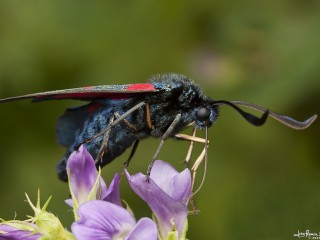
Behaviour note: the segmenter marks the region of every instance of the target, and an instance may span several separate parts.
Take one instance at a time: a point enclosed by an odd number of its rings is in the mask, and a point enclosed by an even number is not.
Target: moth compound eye
[[[210,113],[211,113],[209,109],[205,107],[201,107],[197,110],[196,115],[197,119],[201,121],[204,121],[209,119],[210,115]]]

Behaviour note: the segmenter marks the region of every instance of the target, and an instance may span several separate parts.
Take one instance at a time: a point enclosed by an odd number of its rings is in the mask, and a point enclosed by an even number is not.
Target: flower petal
[[[171,197],[177,201],[187,204],[191,193],[191,185],[192,183],[190,170],[186,168],[185,170],[180,173],[174,169],[171,165],[161,160],[157,160],[154,164],[151,171],[150,178],[165,192]]]
[[[174,227],[178,232],[180,238],[183,234],[187,219],[188,209],[185,204],[175,200],[171,197],[158,186],[151,178],[149,182],[146,182],[146,176],[140,173],[130,176],[126,170],[126,174],[130,185],[134,192],[142,198],[149,206],[152,210],[157,220],[158,225],[161,236],[163,239],[167,239],[168,234]]]
[[[156,240],[157,238],[157,229],[156,225],[151,219],[147,218],[141,218],[136,225],[129,234],[126,240],[138,240],[136,239],[143,240]]]
[[[114,177],[107,190],[107,191],[104,192],[101,198],[102,200],[110,202],[115,204],[121,207],[122,207],[120,196],[120,192],[119,188],[120,178],[118,173],[116,173]]]
[[[70,183],[70,188],[73,195],[74,195],[78,205],[88,200],[89,195],[93,188],[98,176],[99,175],[95,165],[94,160],[90,154],[82,144],[77,151],[73,152],[70,156],[67,163],[67,167],[70,171],[69,181]],[[99,190],[101,193],[101,195],[105,195],[107,190],[105,182],[100,178]]]
[[[13,240],[18,239],[16,240],[24,239],[28,240],[39,239],[41,236],[42,235],[37,233],[35,234],[31,231],[25,230],[21,230],[14,227],[10,225],[3,223],[1,223],[0,226],[0,239],[7,240]],[[30,225],[31,227],[31,224]]]
[[[92,200],[94,201],[87,202],[81,205],[78,211],[78,213],[80,220],[72,224],[72,231],[77,239],[111,239],[119,237],[125,237],[133,228],[136,222],[132,215],[125,209],[116,205],[112,203],[107,202],[98,200]]]
[[[168,187],[170,183],[170,179],[174,176],[179,173],[176,169],[174,169],[171,165],[166,162],[160,160],[156,160],[153,165],[150,175],[150,178],[154,180],[160,188],[161,187],[166,193],[167,191],[166,192],[167,185]]]

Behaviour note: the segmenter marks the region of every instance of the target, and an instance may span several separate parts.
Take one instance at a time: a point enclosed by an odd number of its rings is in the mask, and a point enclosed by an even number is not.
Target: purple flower
[[[104,181],[100,176],[100,172],[97,171],[94,160],[90,154],[82,144],[78,151],[73,152],[70,156],[67,163],[67,168],[69,179],[69,184],[73,202],[72,203],[71,199],[66,200],[67,204],[76,208],[83,203],[90,200],[94,200],[99,199],[109,201],[121,206],[120,196],[119,189],[119,178],[118,174],[115,174],[114,178],[108,189]]]
[[[36,225],[30,224],[29,223],[21,224],[17,222],[6,222],[8,223],[3,222],[5,223],[0,223],[0,239],[7,240],[5,239],[12,240],[17,240],[24,239],[28,240],[39,239],[42,235],[38,233],[34,233],[38,230],[37,229]]]
[[[115,204],[108,202],[98,200],[94,200],[85,203],[80,206],[78,213],[80,220],[72,224],[72,231],[76,238],[80,240],[93,239],[99,240],[100,239],[123,239],[134,240],[132,239],[150,240],[157,239],[157,230],[156,225],[150,218],[142,218],[137,223],[129,211]]]
[[[134,192],[142,198],[148,204],[157,220],[157,223],[161,237],[161,239],[166,239],[174,232],[176,239],[184,239],[187,226],[187,220],[188,210],[187,205],[191,192],[191,175],[189,169],[186,169],[180,173],[175,170],[171,165],[159,160],[154,163],[150,176],[150,181],[146,183],[146,176],[140,173],[130,176],[126,170],[126,174],[130,185]]]

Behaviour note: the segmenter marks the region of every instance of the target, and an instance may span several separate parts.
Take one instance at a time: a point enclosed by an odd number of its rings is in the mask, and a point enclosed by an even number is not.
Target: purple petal
[[[122,207],[120,196],[119,186],[120,180],[119,174],[117,173],[116,173],[112,181],[109,186],[109,188],[105,191],[104,195],[102,195],[101,199],[105,201],[107,201],[115,204],[121,207]]]
[[[168,186],[172,177],[179,173],[176,169],[174,169],[171,165],[166,162],[159,160],[157,160],[155,161],[150,174],[151,179],[153,179],[159,186],[164,187]],[[161,188],[165,191],[167,189]]]
[[[81,205],[78,211],[78,213],[80,220],[72,224],[72,231],[77,239],[116,239],[121,237],[124,238],[132,230],[135,225],[135,220],[131,214],[125,209],[114,204],[105,201],[93,200],[94,201],[87,202]]]
[[[146,176],[140,173],[130,176],[126,170],[127,176],[131,187],[135,193],[141,197],[149,206],[157,219],[159,230],[161,235],[163,239],[166,239],[169,232],[174,228],[178,231],[178,235],[182,236],[185,226],[188,213],[188,209],[185,204],[175,200],[171,197],[158,186],[151,178],[148,184],[146,181]],[[172,221],[175,223],[173,227]]]
[[[157,229],[156,225],[151,219],[147,218],[141,218],[136,225],[132,230],[126,240],[150,240],[157,239]]]
[[[156,160],[151,171],[150,178],[165,192],[174,199],[183,203],[187,205],[191,192],[191,174],[189,169],[186,169],[180,173],[174,169],[171,165],[161,160]]]
[[[35,234],[34,234],[30,231],[24,230],[20,230],[6,224],[0,224],[0,239],[7,240],[17,240],[24,239],[28,240],[39,239],[41,236],[42,235],[37,233]]]
[[[80,204],[86,201],[90,192],[91,191],[98,176],[98,172],[95,165],[94,160],[90,154],[82,144],[78,151],[73,152],[70,156],[67,163],[67,169],[70,169],[70,180],[69,178],[71,190],[78,202]],[[104,195],[106,190],[106,186],[105,182],[104,182],[101,177],[100,184],[102,195]]]
[[[70,197],[70,199],[66,199],[65,202],[66,204],[73,208],[73,201]]]

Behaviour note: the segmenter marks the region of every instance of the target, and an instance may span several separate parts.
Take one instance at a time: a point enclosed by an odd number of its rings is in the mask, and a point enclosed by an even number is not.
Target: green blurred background
[[[182,73],[194,79],[212,98],[230,100],[237,99],[253,102],[302,120],[319,111],[320,95],[320,1],[312,0],[255,1],[251,0],[225,1],[217,0],[177,1],[21,1],[0,1],[0,98],[35,92],[92,85],[145,82],[152,74],[171,72]],[[261,128],[252,127],[236,113],[228,108],[222,108],[220,117],[209,133],[210,141],[208,171],[205,184],[195,200],[201,214],[189,217],[189,239],[297,239],[292,235],[299,231],[320,232],[320,174],[319,121],[305,131],[294,131],[271,120]],[[73,214],[63,202],[68,196],[68,186],[56,179],[55,166],[65,150],[56,143],[54,126],[57,118],[68,106],[77,106],[80,102],[64,101],[31,104],[27,101],[1,104],[0,133],[0,166],[1,176],[0,217],[6,219],[25,219],[25,215],[33,213],[24,200],[26,191],[35,202],[37,189],[41,189],[42,201],[53,195],[49,210],[58,215],[69,229]],[[158,142],[157,138],[143,141],[130,167],[130,172],[145,171]],[[168,140],[159,158],[170,162],[180,169],[188,146],[185,142]],[[137,218],[151,215],[145,204],[131,192],[125,180],[121,182],[122,196],[135,211]],[[108,182],[128,156],[128,152],[102,170]]]

